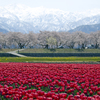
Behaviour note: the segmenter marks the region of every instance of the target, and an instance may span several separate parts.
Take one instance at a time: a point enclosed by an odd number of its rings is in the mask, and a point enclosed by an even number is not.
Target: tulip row
[[[93,64],[95,65],[89,64],[52,64],[34,63],[0,63],[0,99],[3,100],[100,100],[100,64]]]

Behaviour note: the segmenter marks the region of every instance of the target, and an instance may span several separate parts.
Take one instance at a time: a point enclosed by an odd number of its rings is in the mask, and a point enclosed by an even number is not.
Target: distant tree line
[[[94,32],[89,34],[79,31],[71,33],[67,32],[59,32],[51,31],[53,32],[47,31],[40,31],[40,33],[29,32],[28,34],[24,34],[20,32],[9,32],[6,34],[0,33],[0,48],[21,48],[19,49],[26,48],[48,48],[46,49],[53,48],[77,48],[81,49],[90,48],[100,48],[100,31]]]

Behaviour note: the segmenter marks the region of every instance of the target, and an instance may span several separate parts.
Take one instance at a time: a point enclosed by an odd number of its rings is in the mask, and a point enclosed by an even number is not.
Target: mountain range
[[[82,12],[72,12],[64,11],[57,9],[48,9],[43,7],[31,8],[24,5],[17,4],[15,5],[9,5],[4,7],[0,7],[0,32],[6,33],[7,32],[12,31],[17,32],[28,33],[29,31],[33,31],[34,33],[38,33],[40,31],[66,31],[73,32],[77,30],[78,31],[83,31],[87,33],[91,33],[89,32],[100,30],[100,9],[86,10],[88,11]]]
[[[100,24],[96,24],[92,25],[83,25],[79,26],[74,29],[68,31],[70,32],[73,33],[71,32],[81,31],[86,33],[90,33],[95,32],[99,30],[100,30]]]

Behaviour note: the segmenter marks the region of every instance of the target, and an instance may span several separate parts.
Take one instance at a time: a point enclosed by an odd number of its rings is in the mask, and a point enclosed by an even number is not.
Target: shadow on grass
[[[56,49],[49,49],[50,51],[55,52],[56,52]]]
[[[84,49],[74,49],[79,52],[84,52]]]

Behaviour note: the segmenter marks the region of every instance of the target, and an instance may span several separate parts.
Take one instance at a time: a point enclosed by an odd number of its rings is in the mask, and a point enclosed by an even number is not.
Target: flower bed
[[[52,64],[34,63],[0,63],[0,99],[3,100],[100,100],[100,64],[93,64],[95,65],[89,64]]]

